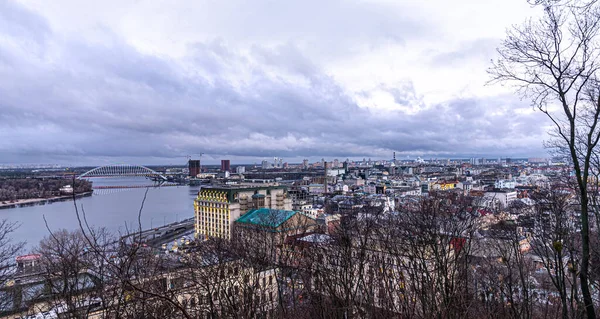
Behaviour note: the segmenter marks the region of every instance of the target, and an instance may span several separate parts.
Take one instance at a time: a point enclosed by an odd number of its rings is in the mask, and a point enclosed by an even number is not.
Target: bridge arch
[[[151,169],[144,166],[138,165],[129,165],[126,164],[122,165],[113,165],[101,166],[90,170],[84,173],[77,177],[79,179],[90,177],[107,177],[130,176],[142,176],[165,181],[168,179],[159,173]]]

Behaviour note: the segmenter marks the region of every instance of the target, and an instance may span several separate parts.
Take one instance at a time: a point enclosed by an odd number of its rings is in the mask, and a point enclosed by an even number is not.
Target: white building
[[[324,209],[322,208],[317,208],[312,205],[303,205],[300,207],[300,211],[304,213],[308,216],[314,219],[315,219],[324,213]]]
[[[496,199],[499,201],[502,208],[507,208],[509,203],[517,199],[517,192],[513,190],[495,190],[493,191],[485,192],[484,194],[484,198],[487,198]]]
[[[344,168],[337,168],[333,169],[328,169],[327,172],[327,176],[331,176],[331,177],[343,175],[347,172],[346,171]]]
[[[497,180],[495,183],[495,188],[502,189],[514,189],[517,185],[516,181],[514,180],[508,180],[502,179],[504,180]]]
[[[271,168],[271,166],[267,160],[263,160],[261,164],[262,169],[267,169]]]

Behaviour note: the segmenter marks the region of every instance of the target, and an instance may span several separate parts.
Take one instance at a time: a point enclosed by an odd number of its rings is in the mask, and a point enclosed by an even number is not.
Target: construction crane
[[[193,154],[182,156],[184,155],[180,156],[177,157],[183,157],[187,158],[188,161],[192,159],[193,155],[199,155],[199,156],[201,160],[202,155],[206,153],[194,153]]]
[[[201,158],[203,154],[206,154],[202,152],[200,153],[194,153],[189,155],[181,156],[178,157],[184,157],[188,160],[187,161],[186,165],[189,165],[189,163],[192,159],[194,154],[199,156],[199,171],[202,172],[201,162]]]

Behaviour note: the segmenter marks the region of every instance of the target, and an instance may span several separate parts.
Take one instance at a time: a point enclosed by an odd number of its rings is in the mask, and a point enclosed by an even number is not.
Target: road
[[[143,230],[142,233],[138,232],[122,237],[122,239],[127,239],[136,236],[141,236],[141,241],[146,243],[149,246],[155,248],[161,248],[163,245],[193,232],[195,219],[193,217],[185,220],[147,230]]]

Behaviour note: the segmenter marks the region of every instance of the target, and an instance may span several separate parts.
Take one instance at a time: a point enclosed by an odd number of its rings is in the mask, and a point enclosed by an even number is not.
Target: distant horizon
[[[70,164],[48,163],[0,163],[0,167],[7,166],[57,166],[62,168],[73,167],[95,167],[111,165],[130,165],[153,166],[187,166],[187,160],[182,163],[124,163],[120,162],[97,164]],[[520,156],[510,157],[512,156],[503,156],[499,157],[419,157],[424,161],[447,160],[469,160],[475,158],[495,161],[499,158],[504,159],[524,160],[533,159],[551,159],[551,156],[530,156],[526,157]],[[238,163],[231,161],[231,166],[242,166],[261,165],[263,159],[253,162],[238,162]],[[371,157],[371,162],[384,161],[390,161],[394,159],[390,158],[375,158]],[[217,162],[202,162],[202,165],[213,166],[220,166],[220,160]],[[286,161],[283,158],[283,163],[287,163],[291,165],[295,165],[302,164],[302,160],[298,161]],[[399,161],[414,161],[419,158],[415,157],[413,158],[395,158]],[[360,162],[364,159],[350,158],[350,162]],[[320,159],[309,160],[309,164],[320,162]],[[337,158],[340,164],[344,162],[347,158]],[[336,158],[324,158],[328,162],[333,162]],[[270,160],[266,159],[269,163],[273,163],[273,159]],[[227,160],[229,158],[223,158],[223,160]],[[370,160],[367,156],[366,160]]]

